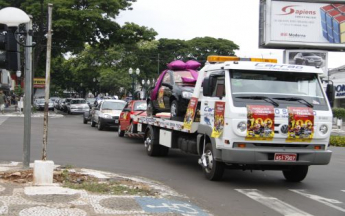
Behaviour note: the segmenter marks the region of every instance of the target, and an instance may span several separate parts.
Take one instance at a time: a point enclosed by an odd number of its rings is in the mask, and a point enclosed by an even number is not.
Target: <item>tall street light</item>
[[[144,79],[142,81],[142,86],[143,86],[141,98],[142,100],[146,98],[147,97],[146,94],[148,90],[148,88],[150,85],[150,79],[147,79],[146,83]]]
[[[135,72],[137,73],[135,74],[133,73],[133,69],[131,68],[129,68],[129,71],[128,71],[130,75],[132,78],[132,99],[134,99],[134,95],[135,89],[134,90],[135,86],[134,88],[135,81],[135,78],[140,74],[140,70],[138,67]]]
[[[26,97],[24,99],[24,130],[23,153],[23,165],[25,168],[29,167],[30,159],[30,151],[31,129],[31,94],[32,88],[31,90],[32,84],[32,35],[29,33],[32,32],[32,21],[30,17],[23,11],[17,8],[11,7],[7,7],[0,10],[0,23],[7,25],[12,31],[12,33],[16,31],[19,25],[19,24],[26,23],[26,30],[27,36],[26,34],[25,57],[25,93]]]

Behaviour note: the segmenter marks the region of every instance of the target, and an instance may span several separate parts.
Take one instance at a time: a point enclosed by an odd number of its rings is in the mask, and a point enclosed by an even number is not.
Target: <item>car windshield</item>
[[[270,99],[272,103],[276,102],[281,105],[278,107],[291,106],[291,103],[298,105],[304,104],[315,109],[328,110],[327,104],[322,91],[321,86],[318,81],[316,74],[308,73],[300,73],[265,71],[232,70],[230,75],[231,79],[231,89],[235,104],[239,106],[244,106],[250,100],[256,101],[265,98],[265,102]]]
[[[183,78],[187,80],[191,80],[191,81],[195,80],[191,73],[192,72],[186,71],[175,71],[174,73],[173,71],[174,81],[177,85],[193,85],[194,87],[195,83],[189,83],[184,81]]]
[[[87,98],[87,100],[86,98],[87,102],[92,102],[92,103],[97,99],[95,98]]]
[[[78,100],[80,99],[76,100],[71,100],[71,104],[84,104],[87,102],[83,99]]]
[[[141,101],[143,102],[135,102],[134,105],[134,111],[145,111],[147,109],[147,105],[146,101]]]
[[[109,110],[122,110],[125,106],[126,104],[121,102],[105,101],[103,104],[102,109],[104,110],[108,109]]]

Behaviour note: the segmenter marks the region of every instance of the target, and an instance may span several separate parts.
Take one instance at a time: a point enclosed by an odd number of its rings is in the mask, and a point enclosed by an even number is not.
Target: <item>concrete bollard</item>
[[[33,181],[34,185],[42,185],[40,186],[47,185],[52,185],[53,183],[53,176],[54,166],[54,162],[52,161],[35,160],[34,162],[34,166]]]

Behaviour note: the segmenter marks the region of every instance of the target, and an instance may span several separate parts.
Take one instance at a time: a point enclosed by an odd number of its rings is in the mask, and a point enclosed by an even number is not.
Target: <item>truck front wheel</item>
[[[216,161],[214,157],[214,153],[212,148],[212,144],[211,143],[207,143],[205,147],[205,163],[203,167],[203,170],[206,178],[212,181],[216,181],[221,179],[223,175],[225,166],[223,162]]]
[[[284,176],[287,181],[292,182],[299,182],[303,180],[304,180],[307,175],[308,171],[308,166],[304,165],[299,165],[301,166],[292,166],[291,169],[282,171]]]

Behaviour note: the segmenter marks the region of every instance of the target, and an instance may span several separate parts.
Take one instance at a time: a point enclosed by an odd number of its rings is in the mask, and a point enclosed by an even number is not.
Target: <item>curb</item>
[[[22,175],[23,172],[32,170],[32,168],[26,169],[21,168],[22,164],[17,162],[0,162],[0,215],[18,215],[22,216],[33,215],[37,216],[56,215],[69,215],[73,216],[86,215],[182,215],[198,215],[205,216],[211,214],[191,202],[187,197],[178,193],[169,187],[155,181],[140,177],[118,174],[83,168],[68,169],[68,173],[76,173],[81,175],[85,175],[89,178],[95,178],[104,183],[111,180],[118,180],[143,185],[147,185],[156,193],[133,195],[124,193],[119,195],[94,193],[89,191],[63,187],[61,183],[45,186],[36,186],[31,182],[21,183],[13,181],[9,181],[5,176],[14,177]],[[55,166],[56,171],[67,170],[60,166]]]

